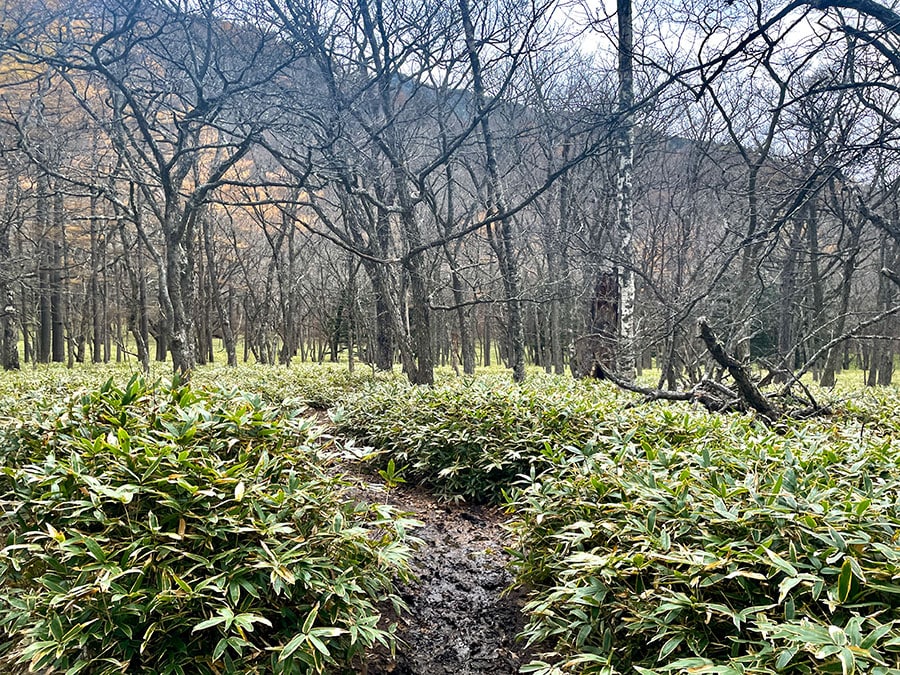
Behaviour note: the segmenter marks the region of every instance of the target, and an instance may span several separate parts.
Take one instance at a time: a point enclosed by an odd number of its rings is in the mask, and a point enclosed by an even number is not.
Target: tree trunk
[[[15,217],[14,207],[17,191],[17,182],[11,178],[7,182],[6,199],[2,221],[0,221],[0,363],[4,370],[16,370],[20,369],[18,346],[17,323],[17,311],[12,291],[9,285],[9,267],[11,255],[10,238],[12,227]]]
[[[461,276],[456,269],[455,260],[447,249],[448,262],[451,266],[451,284],[454,303],[456,307],[455,313],[458,327],[463,374],[469,375],[474,374],[476,360],[474,339],[471,324],[470,314],[465,305],[466,299]]]
[[[414,358],[414,369],[407,373],[411,383],[429,385],[434,384],[434,361],[431,326],[431,311],[429,306],[427,285],[422,256],[417,255],[406,259],[404,267],[409,279],[410,296],[408,301],[410,342],[411,351]],[[415,236],[408,228],[407,237],[413,242],[412,247],[420,245],[421,241],[417,235],[418,227]],[[400,217],[408,222],[413,218],[411,211],[401,206],[401,211],[405,214]]]
[[[837,315],[833,323],[832,337],[841,335],[844,331],[847,315],[850,305],[850,297],[853,274],[857,266],[856,262],[858,257],[861,228],[861,224],[849,223],[850,237],[847,256],[842,267],[842,275]],[[828,350],[820,382],[822,387],[834,387],[836,382],[836,373],[839,368],[843,345],[837,345]]]
[[[53,249],[52,242],[48,239],[50,231],[50,217],[48,204],[49,192],[49,183],[46,174],[40,173],[37,180],[36,217],[38,232],[40,239],[38,257],[38,273],[39,303],[37,360],[42,363],[49,363],[52,355],[52,320],[51,295],[52,291],[51,274],[51,269],[53,261]]]
[[[631,110],[634,102],[633,63],[633,24],[631,0],[617,0],[619,42],[618,47],[618,68],[619,160],[617,190],[618,258],[619,311],[617,369],[620,377],[629,382],[634,381],[636,368],[635,319],[636,285],[634,272],[633,229],[633,203],[632,192],[633,170],[633,115]]]
[[[211,295],[216,312],[227,357],[227,366],[232,367],[237,367],[236,344],[235,337],[227,307],[223,301],[213,238],[210,231],[211,227],[208,221],[204,219],[201,225],[203,233],[207,268]]]
[[[103,271],[101,289],[101,317],[103,328],[103,362],[107,364],[110,360],[111,348],[110,314],[109,311],[109,276],[107,268],[108,256],[108,240],[105,240],[100,252],[101,256],[100,263]]]
[[[362,263],[371,285],[374,298],[374,349],[373,360],[377,370],[387,372],[391,371],[393,366],[394,346],[393,336],[394,332],[393,303],[389,295],[390,291],[386,277],[387,271],[383,265],[364,259]]]
[[[598,273],[591,305],[586,334],[575,341],[573,358],[570,367],[575,377],[595,376],[599,373],[608,373],[616,371],[616,338],[620,322],[619,303],[621,296],[618,286],[619,274],[604,271]],[[624,376],[618,375],[624,381]]]
[[[560,317],[560,300],[555,297],[550,300],[549,324],[551,360],[554,373],[559,375],[565,372],[565,366],[563,352],[563,347],[562,324]]]
[[[62,193],[57,185],[55,212],[55,217],[60,239],[60,284],[59,291],[61,295],[60,311],[61,315],[61,325],[60,329],[64,358],[68,368],[73,368],[77,337],[73,333],[73,315],[71,298],[72,288],[70,277],[70,262],[68,241],[63,198]]]
[[[558,209],[558,219],[553,236],[545,241],[548,278],[553,281],[552,293],[550,301],[549,324],[551,360],[555,374],[560,375],[565,372],[564,337],[561,305],[567,296],[567,274],[565,268],[568,259],[565,252],[562,234],[567,230],[571,212],[571,176],[567,173],[560,178]],[[568,162],[571,150],[571,143],[567,141],[562,146],[562,162]]]
[[[887,386],[892,384],[894,369],[895,347],[896,341],[887,339],[881,347],[877,364],[873,364],[873,370],[877,370],[877,384]],[[882,264],[882,269],[896,269],[900,272],[900,243],[889,242],[885,236],[883,249]],[[881,273],[879,280],[879,289],[882,293],[882,305],[886,309],[892,306],[896,301],[897,291],[899,287]],[[900,337],[897,331],[900,324],[896,316],[886,318],[884,334],[896,338]]]
[[[166,245],[166,287],[171,305],[171,328],[169,348],[172,356],[173,370],[183,378],[188,378],[196,365],[196,357],[193,337],[194,321],[191,313],[193,272],[189,254],[181,240],[168,233]]]
[[[525,345],[521,295],[521,282],[516,250],[516,234],[513,220],[504,214],[507,210],[503,184],[498,167],[489,113],[487,107],[486,90],[482,78],[482,70],[468,0],[459,0],[467,53],[472,71],[472,87],[484,145],[485,165],[487,172],[489,200],[488,208],[500,217],[500,245],[497,250],[501,258],[500,266],[506,298],[509,359],[514,381],[521,382],[525,379]]]
[[[823,318],[824,306],[824,284],[819,267],[819,260],[820,254],[818,238],[818,208],[814,198],[809,201],[807,208],[807,244],[810,256],[809,265],[810,284],[812,288],[812,314],[808,323],[812,326],[819,326]],[[821,341],[813,337],[808,352],[813,353],[817,352]],[[818,380],[821,376],[821,364],[815,364],[813,370],[814,379]]]
[[[135,335],[138,357],[145,373],[150,373],[149,337],[148,297],[146,276],[144,268],[143,256],[139,248],[136,252],[138,284],[137,311],[138,315]],[[165,353],[163,353],[163,360],[165,359]],[[163,352],[165,348],[163,343]]]
[[[37,361],[41,363],[49,363],[51,358],[52,335],[51,290],[51,276],[50,271],[51,259],[50,242],[44,242],[41,246],[41,251],[39,255],[39,331],[39,336],[37,354]]]
[[[198,286],[195,292],[195,302],[192,312],[194,319],[195,360],[197,365],[206,365],[211,348],[210,341],[209,312],[210,298],[209,285],[205,267],[204,254],[204,249],[202,245],[198,247],[198,254],[196,260]]]
[[[392,370],[393,364],[393,346],[391,322],[389,304],[374,284],[375,289],[375,337],[374,342],[375,350],[375,365],[378,370],[388,372]]]
[[[5,302],[5,306],[0,314],[2,318],[2,337],[0,341],[2,364],[4,370],[16,370],[20,369],[16,325],[16,310],[12,292],[4,288],[6,283],[0,283],[0,292]]]
[[[52,260],[50,274],[50,306],[52,362],[61,363],[65,361],[65,348],[62,271],[62,264],[61,245],[57,242],[52,242]]]
[[[491,318],[489,314],[485,312],[484,323],[482,353],[482,357],[483,364],[486,368],[491,366],[491,351],[492,347],[491,322]]]
[[[98,222],[99,208],[99,195],[94,191],[90,198],[90,260],[91,270],[89,283],[90,289],[90,301],[92,324],[92,363],[98,363],[102,362],[103,329],[101,293],[99,279],[100,255],[99,249],[101,235]]]
[[[168,357],[168,341],[166,333],[161,329],[154,335],[155,339],[155,361],[160,362],[165,362]]]
[[[788,355],[793,351],[793,327],[796,313],[794,304],[796,289],[796,265],[803,229],[803,221],[798,218],[794,222],[789,239],[787,255],[781,270],[780,287],[778,349],[783,373],[776,376],[775,382],[785,382],[788,372],[793,370],[794,364],[787,362]]]
[[[348,281],[347,300],[346,304],[347,308],[347,338],[348,360],[348,370],[352,373],[355,369],[355,338],[356,322],[357,286],[356,279],[359,263],[351,257],[348,260]]]

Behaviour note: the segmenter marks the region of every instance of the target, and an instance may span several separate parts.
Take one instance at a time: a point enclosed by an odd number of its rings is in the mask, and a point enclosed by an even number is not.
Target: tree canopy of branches
[[[29,0],[2,5],[0,46],[0,354],[7,369],[25,362],[170,358],[180,376],[216,356],[219,339],[231,365],[241,356],[266,363],[343,358],[387,371],[397,360],[412,383],[430,384],[440,364],[466,372],[500,361],[521,381],[529,362],[557,372],[602,373],[628,386],[645,368],[659,368],[656,394],[685,395],[731,371],[738,396],[758,409],[735,375],[751,361],[790,390],[807,371],[829,386],[842,368],[863,367],[868,384],[891,382],[900,334],[900,119],[900,14],[873,0],[796,0],[781,3],[619,0],[614,17],[553,0],[351,0],[202,0]],[[700,317],[711,333],[696,335]]]

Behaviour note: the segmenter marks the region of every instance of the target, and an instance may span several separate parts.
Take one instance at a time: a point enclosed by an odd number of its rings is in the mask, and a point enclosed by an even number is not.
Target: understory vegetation
[[[591,452],[573,454],[567,461],[524,482],[512,505],[518,579],[537,588],[525,609],[531,619],[524,633],[529,642],[551,649],[546,661],[532,665],[534,672],[636,672],[647,675],[677,672],[732,674],[748,673],[899,672],[900,551],[897,547],[900,443],[895,420],[891,433],[867,432],[859,422],[807,425],[774,431],[747,417],[712,416],[702,412],[658,408],[636,411],[620,421],[620,432],[604,438]]]
[[[604,385],[562,377],[533,376],[525,386],[518,386],[502,375],[488,375],[475,378],[448,378],[435,388],[415,387],[401,380],[371,383],[344,398],[331,414],[339,432],[378,450],[372,459],[379,464],[391,460],[406,470],[407,476],[427,485],[443,497],[498,503],[523,474],[543,471],[560,462],[578,447],[592,446],[603,432],[605,421],[629,400]]]
[[[348,671],[372,645],[394,648],[390,627],[379,623],[381,605],[403,609],[392,583],[406,574],[408,521],[388,507],[361,503],[345,495],[343,480],[328,473],[317,455],[317,436],[309,421],[264,404],[259,396],[221,389],[150,385],[136,377],[122,388],[109,384],[71,396],[52,406],[36,403],[17,420],[5,420],[2,440],[0,577],[2,581],[0,667],[3,672],[116,673],[299,673]]]
[[[499,378],[454,380],[427,391],[400,383],[376,383],[347,398],[333,413],[339,430],[375,447],[376,462],[390,462],[445,496],[505,503],[511,515],[512,550],[518,584],[531,590],[524,640],[545,654],[527,667],[527,672],[664,673],[900,673],[900,547],[900,423],[897,392],[835,400],[835,417],[773,426],[749,415],[715,414],[688,404],[634,404],[607,385],[538,376],[519,387]]]
[[[2,432],[2,530],[0,623],[4,672],[30,665],[42,672],[100,673],[135,668],[150,672],[338,672],[358,666],[367,647],[394,644],[378,608],[392,604],[403,611],[392,582],[405,574],[411,522],[392,510],[351,500],[324,463],[323,445],[335,443],[390,483],[421,483],[441,497],[499,505],[509,512],[509,546],[516,583],[528,594],[523,642],[536,657],[522,672],[756,675],[819,673],[900,674],[900,393],[895,389],[834,392],[827,397],[833,416],[774,424],[748,414],[716,414],[692,403],[645,403],[606,384],[532,373],[522,385],[496,374],[440,379],[434,388],[415,387],[400,379],[323,367],[199,371],[190,388],[133,381],[126,386],[98,385],[83,371],[46,396],[28,394],[27,373],[0,394],[13,407]],[[329,408],[335,436],[322,441],[303,407]],[[52,402],[66,387],[85,390]]]

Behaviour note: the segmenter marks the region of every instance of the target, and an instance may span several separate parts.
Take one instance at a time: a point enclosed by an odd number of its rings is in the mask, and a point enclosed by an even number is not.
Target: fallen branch
[[[713,359],[721,366],[725,368],[734,381],[741,397],[752,408],[766,417],[773,420],[781,416],[782,412],[771,403],[762,393],[753,381],[749,372],[745,366],[726,351],[713,332],[705,318],[701,317],[698,321],[700,336]]]
[[[591,375],[595,379],[608,380],[620,388],[644,396],[644,404],[658,400],[673,401],[685,401],[698,402],[712,412],[743,411],[740,405],[741,399],[736,393],[720,383],[706,379],[702,380],[689,391],[676,391],[642,386],[622,379],[615,374],[603,369],[599,363],[595,363]]]
[[[645,396],[648,401],[657,400],[682,401],[687,401],[692,399],[692,392],[687,392],[666,390],[642,386],[625,380],[620,378],[613,373],[603,368],[599,363],[595,362],[590,375],[593,379],[608,380],[620,388],[635,393]]]
[[[712,412],[745,412],[752,410],[771,423],[784,418],[802,419],[830,413],[829,409],[818,404],[810,391],[795,374],[788,370],[781,371],[790,377],[792,381],[776,396],[789,402],[780,407],[761,392],[760,385],[753,378],[747,366],[729,353],[717,338],[706,320],[702,317],[698,322],[699,336],[713,359],[720,367],[726,370],[735,383],[735,389],[710,379],[703,379],[689,391],[668,390],[644,386],[623,379],[595,361],[590,372],[591,378],[608,380],[621,389],[642,395],[645,403],[659,400],[698,402]],[[789,393],[789,387],[792,382],[798,383],[806,398]]]

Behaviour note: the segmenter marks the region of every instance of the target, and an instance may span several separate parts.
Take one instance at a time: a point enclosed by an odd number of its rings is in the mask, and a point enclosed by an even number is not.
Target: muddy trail
[[[506,568],[508,560],[502,512],[495,508],[441,503],[425,491],[403,485],[388,490],[378,477],[361,473],[352,465],[342,465],[340,470],[352,480],[360,498],[396,506],[424,524],[411,533],[422,541],[410,561],[415,580],[400,586],[400,593],[410,610],[395,619],[400,641],[394,660],[384,652],[370,657],[363,672],[367,675],[483,675],[513,675],[527,659],[515,637],[523,625],[521,595],[503,593],[513,579]]]
[[[399,591],[409,610],[397,618],[386,608],[388,619],[397,623],[399,643],[394,657],[378,652],[370,655],[362,671],[363,675],[514,675],[531,658],[516,637],[524,625],[522,593],[505,593],[513,578],[506,568],[510,558],[504,549],[509,543],[503,524],[505,517],[502,511],[494,507],[443,502],[423,489],[402,484],[389,488],[380,477],[365,470],[347,454],[333,468],[352,483],[351,495],[362,500],[395,506],[423,524],[410,533],[421,541],[410,560],[414,580],[399,585]],[[316,411],[312,416],[323,431],[322,440],[337,440],[337,446],[343,445],[325,411]]]
[[[502,514],[494,509],[440,504],[423,491],[400,488],[383,493],[380,500],[408,511],[425,524],[413,532],[422,542],[411,561],[416,580],[402,586],[400,592],[410,611],[398,619],[398,636],[402,642],[394,661],[382,656],[371,658],[366,675],[440,675],[444,674],[475,675],[485,674],[502,675],[517,673],[522,661],[521,649],[514,639],[522,627],[521,598],[502,594],[512,580],[505,568],[508,558],[504,551],[504,533],[501,526]]]

